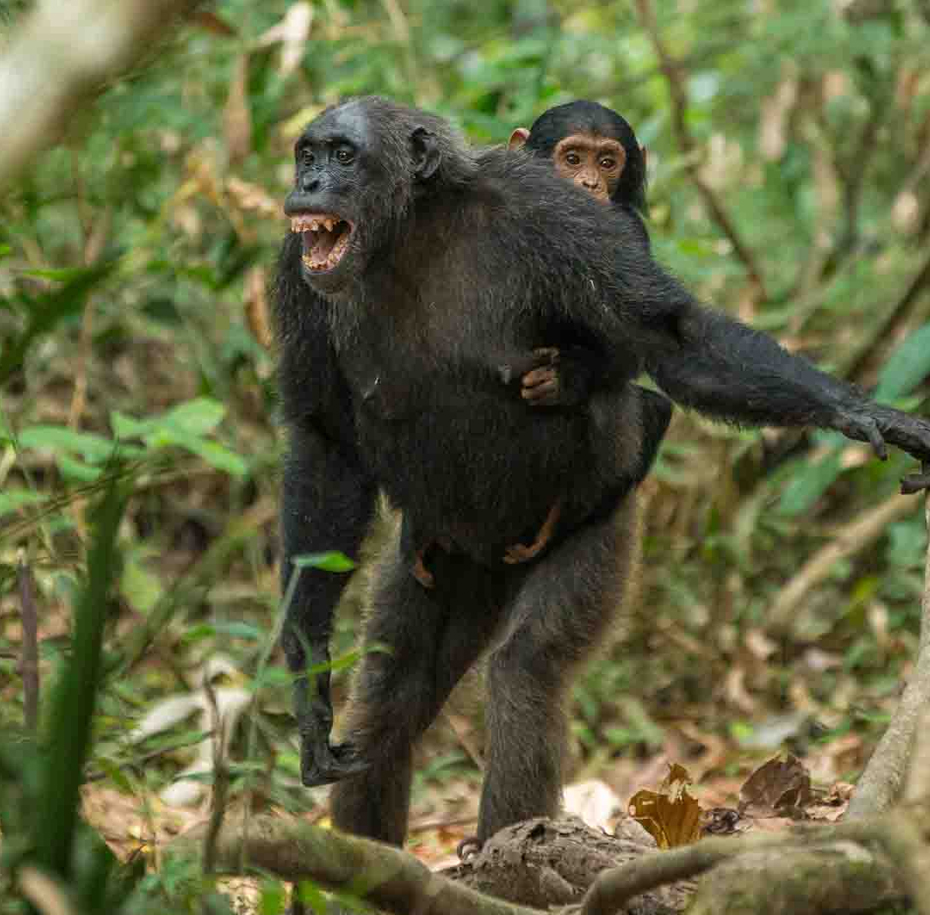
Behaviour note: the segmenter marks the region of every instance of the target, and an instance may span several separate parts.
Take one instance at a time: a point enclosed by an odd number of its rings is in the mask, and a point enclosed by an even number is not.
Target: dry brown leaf
[[[271,327],[270,312],[266,291],[266,281],[264,267],[256,266],[250,269],[247,275],[245,283],[245,305],[246,323],[255,339],[266,349],[270,349],[273,343],[273,335]]]
[[[702,810],[698,801],[688,793],[687,786],[692,781],[688,773],[680,764],[671,764],[669,772],[656,792],[644,789],[633,795],[628,804],[629,814],[651,834],[660,848],[666,849],[692,843],[700,837],[700,823]]]
[[[236,163],[245,159],[251,151],[251,138],[252,134],[251,115],[248,103],[248,87],[249,59],[248,54],[241,54],[236,60],[234,73],[230,85],[224,113],[224,134],[230,161]]]
[[[751,774],[740,790],[739,810],[742,814],[759,818],[782,816],[804,816],[806,807],[812,802],[810,775],[799,759],[789,753],[783,761],[779,756],[769,760]]]
[[[274,198],[261,186],[241,179],[235,176],[230,176],[226,183],[226,189],[231,199],[241,210],[254,211],[263,216],[278,218],[283,217],[283,210],[279,202]]]

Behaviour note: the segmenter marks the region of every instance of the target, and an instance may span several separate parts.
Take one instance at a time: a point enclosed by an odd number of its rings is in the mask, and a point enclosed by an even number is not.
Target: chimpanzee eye
[[[602,159],[600,164],[603,169],[612,169],[615,165],[615,161],[611,158],[607,157]]]
[[[567,163],[574,166],[580,164],[580,156],[576,153],[568,153],[565,158]]]
[[[315,158],[314,154],[309,147],[305,147],[298,152],[298,158],[301,165],[308,166],[313,165]]]
[[[353,160],[354,156],[354,152],[350,149],[345,147],[340,147],[335,153],[337,161],[342,164],[347,164]]]

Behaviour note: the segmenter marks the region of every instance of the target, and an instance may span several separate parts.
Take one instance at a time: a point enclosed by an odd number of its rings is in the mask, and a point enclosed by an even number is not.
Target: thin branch
[[[660,68],[668,83],[672,106],[672,119],[674,129],[685,167],[715,222],[729,240],[737,257],[743,264],[753,289],[754,301],[766,301],[767,293],[762,274],[754,255],[741,236],[718,196],[701,175],[698,146],[686,122],[687,95],[681,64],[672,57],[661,37],[651,0],[635,0],[642,26],[649,36],[659,59]]]
[[[70,0],[66,3],[40,0],[0,56],[0,187],[5,186],[32,160],[36,153],[58,141],[85,98],[94,94],[102,84],[135,64],[141,52],[181,14],[192,11],[201,0],[121,0],[115,3],[102,0]]]
[[[34,595],[34,583],[31,572],[24,559],[21,559],[17,569],[23,633],[20,669],[23,683],[25,728],[31,733],[35,733],[38,723],[38,713],[40,688],[38,656],[37,613]]]
[[[797,611],[811,590],[829,575],[839,561],[857,553],[878,539],[892,522],[914,510],[915,504],[912,496],[896,494],[866,514],[858,521],[844,529],[841,534],[814,554],[780,592],[766,615],[766,627],[773,632],[786,632],[790,630]]]

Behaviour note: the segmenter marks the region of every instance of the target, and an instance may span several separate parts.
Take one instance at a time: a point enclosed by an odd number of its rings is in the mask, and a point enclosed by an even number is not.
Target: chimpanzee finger
[[[905,477],[901,480],[900,490],[902,494],[913,494],[921,491],[930,489],[930,473],[922,473],[918,474],[912,474]]]
[[[359,774],[369,768],[370,763],[361,758],[355,746],[349,743],[330,746],[328,741],[318,743],[312,742],[303,742],[301,757],[301,781],[307,787],[316,787],[332,783]]]
[[[877,424],[873,420],[869,419],[864,425],[864,430],[867,436],[869,442],[879,459],[886,460],[888,456],[888,452],[886,443]]]
[[[533,350],[533,354],[540,360],[539,365],[553,365],[559,361],[560,351],[557,347],[541,347]]]
[[[557,376],[554,369],[550,367],[540,367],[525,374],[522,379],[522,387],[525,389],[534,387],[548,383],[552,383]]]

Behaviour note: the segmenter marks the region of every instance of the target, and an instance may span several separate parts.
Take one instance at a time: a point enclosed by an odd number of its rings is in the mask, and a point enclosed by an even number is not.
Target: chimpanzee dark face
[[[405,109],[374,97],[353,100],[326,111],[309,124],[295,145],[295,185],[285,202],[285,213],[291,218],[291,231],[300,235],[303,279],[318,292],[328,295],[338,292],[350,278],[363,276],[373,255],[389,246],[393,234],[400,231],[414,196],[436,176],[443,157],[432,127],[433,116]]]
[[[340,286],[359,253],[357,229],[362,221],[360,188],[372,153],[364,112],[350,105],[327,111],[309,124],[295,145],[295,185],[285,202],[285,212],[291,219],[291,232],[300,233],[302,266],[305,279],[316,288],[333,291]]]

